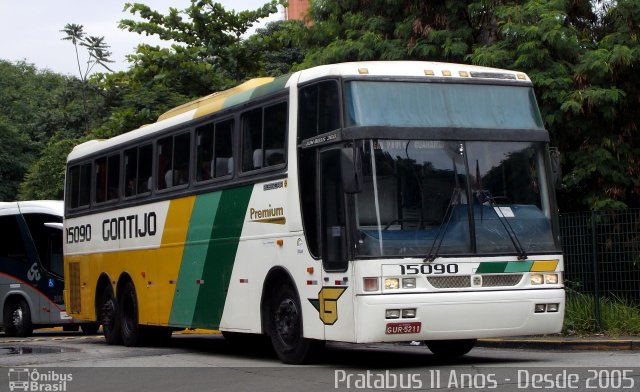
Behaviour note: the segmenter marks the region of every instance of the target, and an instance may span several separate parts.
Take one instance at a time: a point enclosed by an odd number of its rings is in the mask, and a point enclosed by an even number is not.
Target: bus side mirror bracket
[[[344,192],[350,194],[360,193],[362,190],[362,162],[360,150],[354,146],[341,149],[341,161],[342,181]]]

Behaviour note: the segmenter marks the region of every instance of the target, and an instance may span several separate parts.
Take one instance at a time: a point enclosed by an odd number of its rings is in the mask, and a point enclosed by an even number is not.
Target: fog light
[[[416,316],[416,309],[402,309],[402,318],[415,318]]]
[[[558,278],[558,274],[546,274],[545,277],[545,283],[548,284],[558,284],[559,279]]]
[[[387,289],[398,289],[399,287],[399,279],[397,278],[386,278],[384,282],[384,288]]]
[[[544,276],[541,274],[532,274],[531,277],[531,284],[534,285],[539,285],[544,283]]]
[[[416,288],[416,279],[414,278],[403,278],[402,281],[402,288],[407,289],[411,289]]]
[[[364,291],[378,291],[379,289],[379,279],[376,277],[365,277],[364,279],[363,277],[364,285]]]
[[[546,309],[546,305],[544,304],[536,304],[535,307],[535,313],[544,313]]]
[[[559,310],[559,304],[555,303],[553,304],[547,304],[546,308],[547,312],[558,312]]]
[[[400,310],[398,309],[387,309],[385,315],[387,319],[396,319],[400,318]]]

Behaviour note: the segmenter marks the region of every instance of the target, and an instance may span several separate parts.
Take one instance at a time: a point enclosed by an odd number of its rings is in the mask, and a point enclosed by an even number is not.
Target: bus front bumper
[[[557,333],[561,331],[564,317],[565,301],[564,289],[494,291],[437,293],[365,295],[356,296],[355,316],[356,324],[356,343],[430,340],[469,339]],[[557,305],[557,311],[541,311],[541,305]],[[393,314],[396,309],[400,311],[400,318],[386,318],[389,309]],[[409,316],[415,308],[415,317],[401,317],[404,309]]]

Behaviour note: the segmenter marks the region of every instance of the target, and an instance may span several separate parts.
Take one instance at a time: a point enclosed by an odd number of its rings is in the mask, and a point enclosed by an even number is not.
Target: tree
[[[85,117],[85,130],[89,132],[89,112],[87,106],[87,93],[88,79],[95,66],[98,65],[109,71],[113,72],[107,64],[114,62],[108,58],[111,54],[109,47],[104,41],[104,37],[91,36],[87,36],[82,25],[74,24],[66,24],[63,30],[59,30],[67,35],[61,40],[69,40],[74,45],[79,75],[82,83],[82,94]],[[86,67],[82,69],[78,46],[84,47],[87,52]]]
[[[212,92],[232,87],[258,71],[259,67],[251,56],[251,52],[241,44],[243,35],[258,21],[276,12],[278,4],[285,4],[282,0],[274,0],[255,11],[226,11],[222,5],[211,0],[191,0],[191,5],[182,11],[172,7],[166,16],[141,3],[127,3],[124,8],[131,13],[140,17],[143,21],[127,19],[120,21],[120,28],[140,34],[156,35],[162,40],[175,42],[169,49],[140,44],[135,54],[128,57],[133,66],[133,76],[138,82],[152,86],[161,84],[185,96],[194,97],[210,94]]]

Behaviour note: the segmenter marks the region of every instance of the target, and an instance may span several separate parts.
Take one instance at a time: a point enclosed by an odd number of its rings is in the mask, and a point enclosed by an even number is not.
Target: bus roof
[[[170,127],[250,101],[286,89],[291,82],[300,84],[327,77],[335,76],[348,77],[352,76],[367,77],[417,77],[445,79],[467,79],[484,80],[489,83],[493,81],[507,81],[530,83],[529,77],[522,72],[460,64],[416,61],[374,61],[370,62],[356,62],[325,65],[319,66],[276,78],[259,78],[250,80],[233,88],[203,97],[174,108],[162,114],[155,123],[149,124],[107,140],[91,140],[76,146],[68,157],[68,162],[150,134],[158,133]]]
[[[63,201],[53,200],[36,200],[32,201],[6,202],[0,202],[0,216],[22,213],[43,213],[55,215],[62,217],[64,214],[64,205]]]

